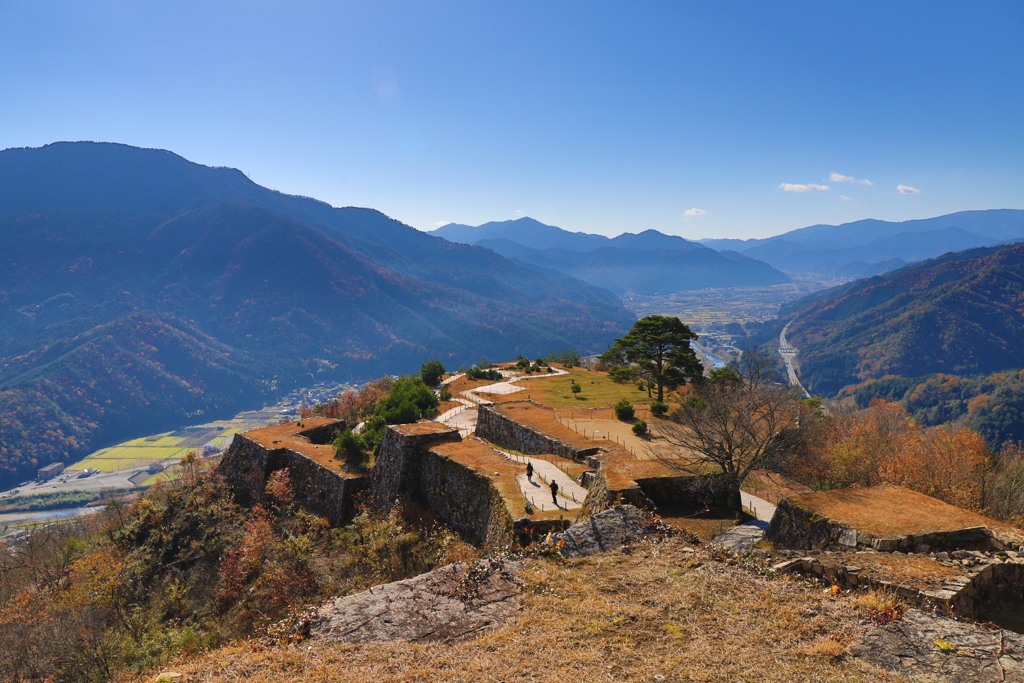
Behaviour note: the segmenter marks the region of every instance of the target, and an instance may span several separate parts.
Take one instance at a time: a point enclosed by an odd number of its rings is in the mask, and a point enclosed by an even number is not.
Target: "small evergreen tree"
[[[630,421],[634,419],[635,415],[634,407],[628,399],[622,398],[614,407],[616,418],[622,421]]]
[[[445,367],[437,358],[427,361],[422,364],[420,370],[420,376],[424,384],[429,387],[436,386],[445,372]]]

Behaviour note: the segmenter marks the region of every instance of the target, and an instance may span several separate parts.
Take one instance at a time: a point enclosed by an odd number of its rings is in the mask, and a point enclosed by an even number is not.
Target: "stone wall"
[[[788,499],[782,499],[765,533],[765,539],[785,548],[826,550],[839,549],[870,548],[885,552],[909,552],[922,553],[958,550],[990,550],[995,551],[1016,548],[1014,544],[1000,539],[988,528],[979,526],[960,529],[894,537],[878,538],[821,515],[791,504]]]
[[[641,508],[650,507],[650,501],[635,481],[625,488],[613,489],[609,486],[607,474],[607,466],[602,466],[596,472],[587,490],[587,495],[583,503],[580,518],[599,513],[617,504],[631,505]]]
[[[846,589],[863,589],[870,588],[890,593],[915,606],[963,618],[999,622],[1003,607],[1009,602],[1019,609],[1024,603],[1024,555],[1013,551],[987,553],[978,551],[958,550],[951,553],[943,551],[931,555],[941,564],[963,568],[963,574],[947,580],[941,586],[924,589],[865,575],[860,567],[829,563],[829,553],[784,561],[773,566],[774,571],[803,574]],[[1004,626],[1016,627],[1010,624],[1000,624]]]
[[[402,499],[416,502],[431,510],[443,522],[475,543],[485,543],[497,548],[507,548],[513,540],[514,522],[501,495],[486,476],[466,466],[432,451],[432,447],[444,442],[461,440],[458,430],[435,423],[420,423],[416,425],[395,425],[387,428],[375,466],[373,483],[374,497],[379,505],[387,507]]]
[[[579,448],[566,444],[525,425],[520,424],[499,412],[492,406],[481,405],[478,409],[478,418],[475,434],[501,447],[512,449],[527,454],[554,454],[566,458],[582,462],[600,452],[600,448]]]
[[[244,434],[236,434],[216,470],[224,476],[240,504],[251,505],[262,502],[266,483],[272,472],[287,468],[291,477],[297,501],[301,506],[314,514],[324,517],[335,527],[352,519],[354,495],[368,488],[370,478],[347,476],[327,468],[288,448],[268,448]]]
[[[681,473],[676,476],[644,477],[635,479],[642,493],[656,505],[664,506],[687,505],[699,506],[703,505],[718,506],[729,506],[730,496],[724,485],[725,475],[705,475],[701,477]]]
[[[436,514],[440,520],[461,533],[473,543],[483,543],[495,548],[505,548],[511,544],[513,536],[513,521],[501,496],[486,476],[452,460],[428,451],[419,457],[419,482],[418,500]]]
[[[729,493],[724,491],[712,494],[694,488],[697,477],[685,474],[670,476],[639,477],[623,486],[612,487],[608,481],[608,468],[617,466],[613,464],[605,464],[593,476],[582,510],[587,515],[596,513],[618,504],[632,505],[641,508],[648,508],[660,506],[675,506],[729,505]]]
[[[372,486],[375,501],[379,506],[388,507],[401,498],[412,500],[418,496],[420,478],[419,463],[422,455],[434,444],[446,441],[457,441],[461,438],[457,429],[448,427],[439,423],[422,423],[422,428],[418,425],[397,425],[387,427],[375,463]]]
[[[820,550],[831,549],[852,549],[858,545],[857,531],[828,518],[790,504],[789,499],[783,499],[777,506],[776,511],[765,533],[765,539],[782,547],[805,550],[816,549]]]

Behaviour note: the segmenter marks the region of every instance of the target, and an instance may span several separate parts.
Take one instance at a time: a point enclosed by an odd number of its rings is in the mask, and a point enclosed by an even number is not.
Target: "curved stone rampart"
[[[478,411],[476,434],[499,446],[528,454],[554,454],[571,460],[584,461],[589,456],[599,453],[600,449],[595,447],[585,448],[575,447],[526,425],[517,422],[500,412],[498,407],[480,405]]]

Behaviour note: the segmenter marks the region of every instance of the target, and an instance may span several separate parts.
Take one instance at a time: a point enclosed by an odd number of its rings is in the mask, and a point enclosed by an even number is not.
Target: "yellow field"
[[[106,472],[115,471],[148,464],[169,458],[180,457],[184,455],[187,449],[172,447],[156,447],[150,448],[142,447],[116,446],[95,452],[84,459],[68,467],[67,470],[82,470],[88,468],[95,469]]]
[[[179,446],[185,440],[183,437],[165,436],[155,441],[145,441],[141,444],[138,444],[146,447],[170,447]],[[136,445],[139,439],[124,445]]]
[[[223,432],[221,436],[216,437],[209,442],[212,445],[222,448],[227,448],[233,439],[234,435],[242,430],[239,428],[232,428]]]

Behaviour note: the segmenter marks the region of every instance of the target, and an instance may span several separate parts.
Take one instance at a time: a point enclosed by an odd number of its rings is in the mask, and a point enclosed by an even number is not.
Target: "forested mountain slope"
[[[517,263],[487,250],[434,238],[369,209],[337,209],[315,200],[281,194],[256,185],[235,169],[201,167],[169,152],[102,143],[59,143],[36,149],[0,151],[0,400],[6,409],[0,431],[0,485],[49,461],[68,459],[133,430],[172,428],[188,414],[221,413],[258,402],[263,395],[310,378],[358,379],[389,371],[409,371],[434,354],[454,365],[488,356],[536,355],[577,345],[586,350],[602,349],[633,321],[614,294],[560,274]]]
[[[1024,245],[1016,244],[1009,247],[978,249],[949,254],[883,275],[850,283],[792,304],[781,312],[781,317],[793,320],[787,339],[798,348],[802,379],[812,392],[831,395],[847,385],[888,375],[915,377],[937,372],[971,376],[1024,366]]]

